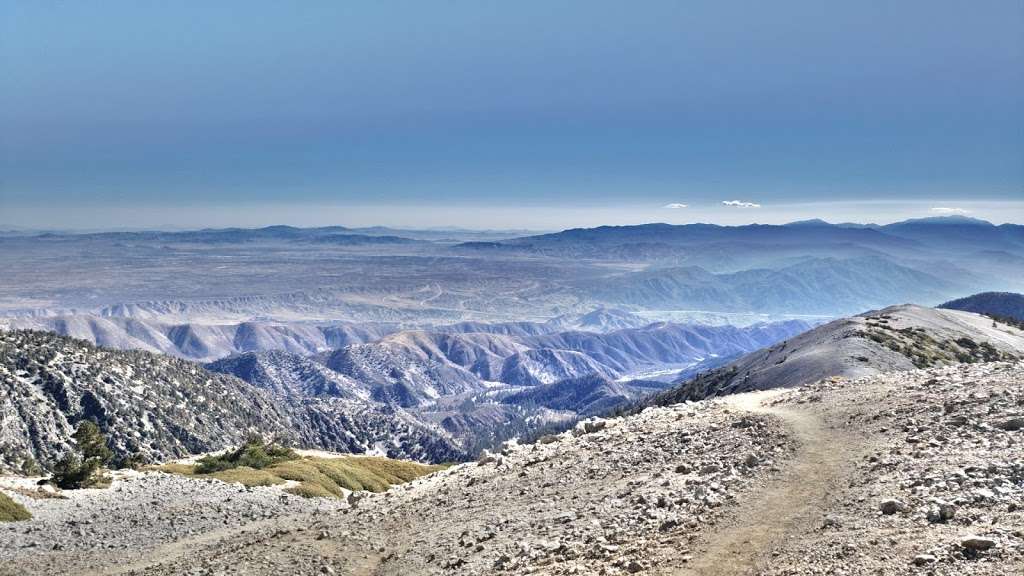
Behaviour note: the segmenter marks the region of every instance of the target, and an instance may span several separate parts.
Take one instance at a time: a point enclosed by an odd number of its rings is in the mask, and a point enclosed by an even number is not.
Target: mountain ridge
[[[678,387],[655,396],[647,402],[661,405],[747,391],[797,387],[832,377],[852,378],[959,363],[1005,361],[1024,358],[1024,330],[1005,324],[994,324],[991,319],[973,313],[908,305],[898,305],[830,322],[790,339],[743,356],[733,362],[679,383]]]

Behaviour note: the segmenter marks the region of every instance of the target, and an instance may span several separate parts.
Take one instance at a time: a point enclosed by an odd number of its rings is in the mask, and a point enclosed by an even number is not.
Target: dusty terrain
[[[829,380],[794,391],[760,393],[648,410],[634,416],[595,423],[530,446],[515,446],[478,464],[461,465],[379,495],[367,495],[352,502],[284,498],[274,489],[247,490],[154,474],[117,483],[107,494],[72,494],[70,500],[34,500],[12,493],[36,515],[36,520],[0,526],[0,574],[627,574],[866,574],[1006,575],[1024,571],[1024,364],[990,363],[901,372],[856,380]]]

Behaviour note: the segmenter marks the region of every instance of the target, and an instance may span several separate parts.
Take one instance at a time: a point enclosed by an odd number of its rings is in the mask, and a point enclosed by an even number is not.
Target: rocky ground
[[[805,409],[833,426],[866,436],[870,449],[828,494],[816,517],[808,516],[803,530],[791,534],[785,545],[774,549],[762,573],[766,575],[808,574],[978,574],[1007,575],[1024,573],[1024,364],[980,364],[891,374],[855,381],[825,381],[784,396],[777,405]]]
[[[1000,575],[1024,573],[1024,363],[959,366],[890,374],[852,381],[828,380],[796,391],[761,393],[647,410],[631,417],[582,424],[578,430],[453,468],[384,493],[343,501],[297,499],[272,488],[250,490],[158,474],[127,478],[108,491],[71,494],[69,500],[37,500],[12,493],[37,516],[33,521],[0,525],[0,574],[603,574],[963,574]]]

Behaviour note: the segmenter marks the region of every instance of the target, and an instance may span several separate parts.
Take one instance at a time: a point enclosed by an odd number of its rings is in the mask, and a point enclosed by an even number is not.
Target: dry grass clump
[[[0,491],[0,522],[6,522],[28,520],[33,517],[24,507],[13,500],[6,494]]]
[[[318,484],[310,482],[303,482],[298,485],[285,489],[285,491],[293,494],[307,498],[326,498],[337,497],[322,486]]]
[[[194,464],[172,463],[166,463],[168,464],[146,466],[142,469],[145,471],[157,471],[188,476],[193,476],[195,468]]]
[[[299,483],[286,490],[291,493],[307,497],[342,497],[344,490],[381,492],[393,485],[404,483],[444,468],[438,465],[428,465],[379,457],[348,456],[344,457],[303,457],[279,462],[258,470],[244,466],[226,469],[211,473],[200,473],[196,466],[184,464],[172,464],[150,467],[148,469],[200,478],[210,478],[228,482],[237,482],[249,487],[275,485],[293,481]]]
[[[13,487],[15,488],[9,488],[10,491],[36,500],[51,499],[67,499],[67,496],[63,495],[60,491],[52,490],[48,490],[42,487],[38,487],[34,489]]]
[[[246,467],[240,467],[233,469],[225,470],[210,474],[208,476],[215,479],[230,483],[240,483],[248,487],[267,486],[281,484],[286,481],[266,470],[258,470]]]

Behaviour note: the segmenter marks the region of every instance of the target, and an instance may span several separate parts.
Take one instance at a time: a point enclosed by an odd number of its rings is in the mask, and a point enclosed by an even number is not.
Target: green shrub
[[[137,452],[122,457],[115,460],[114,464],[114,468],[119,469],[125,469],[140,470],[149,464],[149,459],[143,454]]]
[[[74,435],[81,456],[73,454],[67,454],[56,464],[50,482],[63,489],[100,488],[110,486],[111,478],[102,472],[102,466],[108,463],[113,455],[111,451],[106,445],[106,439],[96,424],[90,421],[81,421],[78,426]]]
[[[43,472],[42,468],[35,459],[30,456],[26,456],[21,464],[20,469],[21,474],[25,476],[40,476]]]
[[[82,461],[77,455],[67,454],[55,466],[50,482],[63,489],[102,488],[108,487],[111,482],[110,477],[102,472],[99,462],[94,459]]]
[[[272,441],[266,442],[259,436],[251,436],[244,444],[234,451],[223,454],[206,456],[198,460],[194,470],[195,474],[209,474],[240,467],[246,467],[258,470],[280,463],[300,458],[295,452]]]
[[[4,493],[0,492],[0,522],[6,522],[28,520],[33,517],[27,510]]]
[[[94,422],[87,420],[80,422],[73,436],[77,444],[82,457],[86,461],[96,461],[101,465],[105,465],[111,461],[113,454],[106,444],[106,439],[98,427]]]

